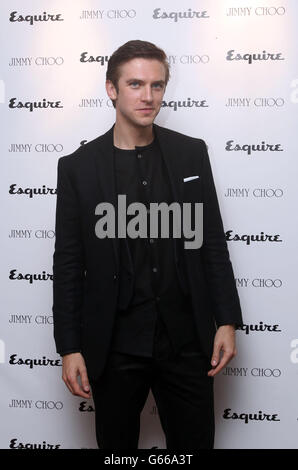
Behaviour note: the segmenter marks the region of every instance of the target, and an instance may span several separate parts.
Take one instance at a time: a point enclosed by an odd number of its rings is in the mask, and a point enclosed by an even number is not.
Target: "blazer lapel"
[[[183,199],[183,180],[181,176],[182,172],[176,163],[181,161],[181,155],[183,155],[183,149],[178,146],[177,145],[176,139],[173,139],[173,135],[169,136],[167,132],[164,128],[153,123],[154,132],[158,141],[168,174],[169,178],[174,201],[182,203]]]
[[[115,209],[115,215],[117,215],[118,207],[118,201],[116,189],[115,174],[113,150],[113,131],[115,124],[104,134],[98,139],[98,149],[94,154],[97,175],[99,186],[103,195],[103,201],[98,202],[107,202],[112,204]],[[112,241],[116,267],[119,272],[119,240],[117,236],[111,240]]]

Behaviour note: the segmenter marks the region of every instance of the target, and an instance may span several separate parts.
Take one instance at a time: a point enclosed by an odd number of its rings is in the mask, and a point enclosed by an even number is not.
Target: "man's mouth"
[[[147,112],[149,112],[153,110],[155,108],[140,108],[142,109],[138,109],[138,111]]]

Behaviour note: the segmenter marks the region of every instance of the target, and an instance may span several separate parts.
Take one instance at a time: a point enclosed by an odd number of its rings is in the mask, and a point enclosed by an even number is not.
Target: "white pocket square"
[[[195,179],[199,178],[199,176],[197,175],[193,176],[186,177],[184,178],[184,182],[187,182],[192,180]]]

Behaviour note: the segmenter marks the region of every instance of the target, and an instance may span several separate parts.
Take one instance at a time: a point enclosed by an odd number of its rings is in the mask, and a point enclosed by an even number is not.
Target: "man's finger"
[[[64,381],[67,387],[72,394],[74,393],[71,385],[67,377],[65,380],[64,378]]]
[[[208,372],[208,376],[213,376],[215,375],[227,365],[227,364],[234,356],[233,352],[228,351],[230,352],[225,351],[219,363],[216,368],[212,369]]]
[[[215,343],[214,346],[211,362],[212,366],[216,366],[218,364],[220,357],[220,353],[221,345],[219,343]]]
[[[70,378],[69,376],[68,382],[71,391],[73,395],[79,396],[85,398],[90,398],[90,391],[89,393],[84,392],[83,387],[82,389],[80,382],[79,384],[78,376],[73,377],[72,375]]]
[[[87,393],[91,392],[90,391],[90,385],[88,380],[87,371],[85,368],[83,369],[82,369],[81,373],[80,373],[82,385],[83,390]]]

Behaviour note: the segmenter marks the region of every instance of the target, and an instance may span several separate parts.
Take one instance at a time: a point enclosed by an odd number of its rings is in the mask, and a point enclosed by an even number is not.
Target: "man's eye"
[[[131,85],[138,85],[140,83],[136,82],[131,82]]]
[[[160,84],[154,84],[154,86],[161,88],[162,88],[162,85]]]

